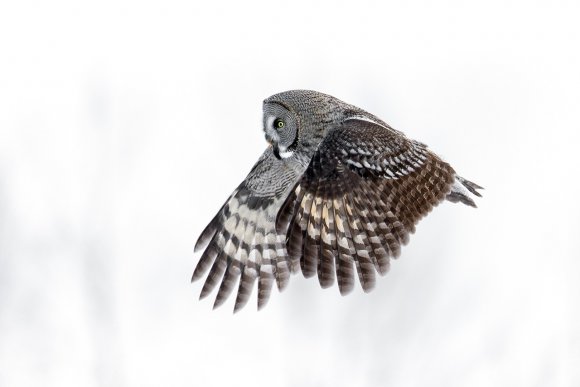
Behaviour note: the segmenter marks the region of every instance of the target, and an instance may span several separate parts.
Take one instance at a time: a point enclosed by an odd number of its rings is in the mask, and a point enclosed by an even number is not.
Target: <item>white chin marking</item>
[[[290,157],[294,154],[293,153],[292,151],[281,151],[280,149],[279,153],[280,157],[285,159],[286,158]]]

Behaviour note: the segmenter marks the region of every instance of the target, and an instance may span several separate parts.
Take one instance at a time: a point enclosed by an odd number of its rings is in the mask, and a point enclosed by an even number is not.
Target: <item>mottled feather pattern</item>
[[[335,268],[341,293],[346,295],[352,288],[353,263],[363,290],[369,291],[375,286],[375,272],[385,274],[389,268],[389,259],[399,257],[401,245],[407,244],[409,235],[414,232],[416,223],[449,194],[455,174],[452,168],[433,154],[422,144],[391,133],[388,129],[363,121],[349,122],[328,135],[312,159],[311,163],[288,201],[299,201],[299,205],[286,205],[278,219],[278,230],[287,234],[290,256],[300,260],[303,273],[307,278],[317,273],[321,287],[329,287],[335,278],[329,274]],[[392,145],[391,136],[395,136],[398,143],[396,148],[379,146],[383,143]],[[373,134],[366,143],[355,139],[369,132]],[[292,215],[288,213],[292,207],[296,212]]]
[[[329,288],[336,282],[342,296],[354,289],[355,275],[364,291],[369,292],[375,286],[377,274],[385,275],[390,267],[390,260],[399,256],[419,220],[444,199],[476,207],[472,196],[482,196],[477,192],[481,187],[456,175],[454,170],[423,144],[408,138],[371,114],[328,95],[312,91],[298,90],[273,95],[264,102],[264,133],[271,146],[267,148],[246,178],[232,194],[198,239],[194,251],[204,250],[192,276],[192,281],[206,277],[199,297],[204,298],[217,288],[214,308],[223,304],[232,293],[236,292],[234,312],[246,306],[257,281],[257,303],[260,310],[267,302],[274,284],[282,291],[287,285],[291,274],[301,271],[306,278],[316,276],[322,288]],[[273,127],[274,122],[282,122],[281,126]]]
[[[234,308],[235,312],[245,306],[249,299],[255,282],[258,281],[258,308],[265,306],[269,298],[274,282],[281,291],[285,288],[288,282],[291,270],[296,271],[297,263],[292,263],[286,251],[285,236],[276,231],[276,217],[287,193],[289,184],[296,178],[296,171],[278,160],[272,160],[272,149],[268,148],[244,181],[234,192],[202,233],[196,244],[195,251],[199,251],[206,247],[193,273],[192,281],[200,280],[207,272],[207,276],[201,291],[200,298],[205,298],[218,286],[218,290],[214,303],[214,309],[223,304],[237,286],[237,293]],[[278,182],[267,185],[256,177],[274,175],[278,176]]]
[[[251,202],[253,207],[248,207],[250,194],[242,186],[228,201],[216,219],[212,228],[214,233],[194,272],[192,280],[196,280],[202,277],[212,265],[201,292],[201,298],[205,297],[220,283],[219,289],[213,307],[219,307],[231,293],[240,277],[243,279],[238,285],[238,293],[236,299],[235,310],[241,309],[248,300],[253,286],[253,282],[258,278],[258,303],[259,307],[266,305],[274,280],[282,290],[287,283],[289,275],[288,262],[282,240],[276,233],[275,226],[276,213],[271,210],[275,208],[272,199],[256,200],[255,196]]]

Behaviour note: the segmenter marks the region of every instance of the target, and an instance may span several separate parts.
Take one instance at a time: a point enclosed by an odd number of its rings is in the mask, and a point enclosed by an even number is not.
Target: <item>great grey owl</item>
[[[457,175],[452,167],[427,148],[425,144],[410,139],[372,114],[326,94],[307,90],[291,90],[274,95],[263,101],[263,129],[269,145],[243,182],[238,186],[200,236],[195,246],[195,252],[205,249],[193,273],[192,281],[200,279],[209,271],[199,298],[204,298],[219,284],[214,308],[222,304],[237,286],[234,311],[241,309],[247,302],[257,280],[258,284],[258,310],[267,303],[274,281],[280,291],[286,287],[291,273],[301,271],[306,278],[317,274],[322,289],[331,286],[336,278],[340,293],[344,295],[353,290],[355,270],[365,293],[375,285],[375,271],[383,275],[389,270],[390,258],[399,257],[401,246],[406,244],[418,221],[444,199],[476,207],[471,195],[481,196],[477,191],[481,187]]]

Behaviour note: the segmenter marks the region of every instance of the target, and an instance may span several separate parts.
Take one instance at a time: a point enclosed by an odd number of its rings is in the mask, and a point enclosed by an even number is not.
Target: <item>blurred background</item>
[[[579,203],[580,5],[576,1],[385,2],[307,1],[268,2],[150,1],[19,1],[0,4],[0,386],[479,386],[580,386],[580,207]],[[197,301],[202,284],[188,282],[199,255],[193,255],[194,241],[266,147],[261,128],[261,102],[271,94],[298,87],[323,91],[370,111],[410,137],[427,143],[462,175],[486,188],[477,210],[445,202],[421,222],[402,256],[369,295],[359,288],[342,298],[336,287],[321,291],[316,280],[295,276],[284,293],[274,292],[268,306],[258,314],[254,300],[238,314],[232,314],[233,299],[214,312],[211,300]]]

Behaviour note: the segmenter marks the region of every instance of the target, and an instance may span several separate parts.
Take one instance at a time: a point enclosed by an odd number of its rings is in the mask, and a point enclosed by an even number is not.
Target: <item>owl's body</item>
[[[355,271],[364,290],[372,290],[376,271],[383,275],[388,271],[390,258],[398,258],[401,246],[407,243],[409,234],[414,232],[416,223],[436,205],[446,199],[475,206],[471,195],[481,196],[477,191],[480,187],[456,175],[454,169],[419,142],[409,139],[373,115],[330,96],[313,91],[295,90],[274,95],[264,101],[264,133],[270,144],[246,178],[232,194],[199,238],[194,251],[205,249],[193,274],[192,281],[199,279],[209,272],[201,293],[202,299],[220,284],[214,307],[221,305],[237,285],[237,293],[234,310],[238,310],[246,304],[257,280],[258,284],[258,308],[264,307],[275,281],[280,290],[286,286],[291,274],[301,270],[305,277],[317,276],[322,287],[330,287],[336,278],[341,295],[353,289]]]

